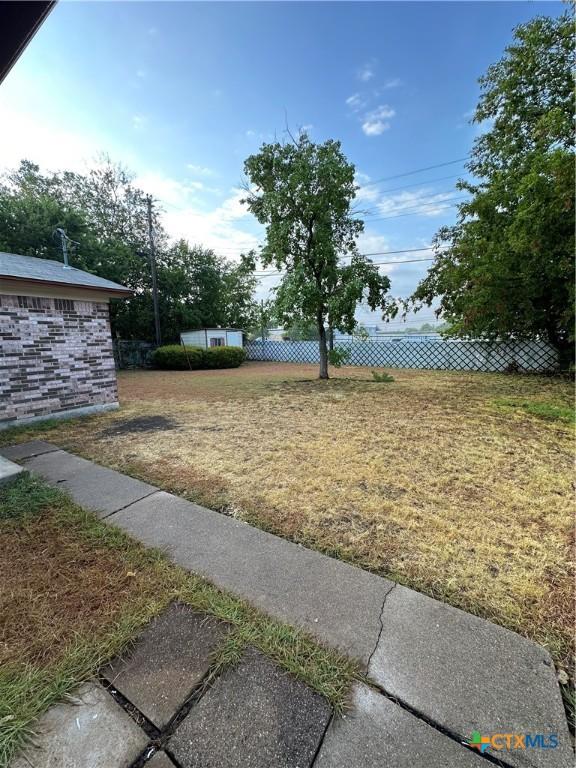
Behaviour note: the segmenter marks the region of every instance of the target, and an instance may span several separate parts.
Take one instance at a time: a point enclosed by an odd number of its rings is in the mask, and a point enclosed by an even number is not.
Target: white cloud
[[[429,189],[422,188],[416,191],[406,191],[396,194],[387,196],[383,196],[377,205],[379,215],[385,216],[402,214],[406,212],[415,213],[426,216],[435,216],[446,211],[446,200],[453,197],[454,191],[443,193],[432,194]]]
[[[387,120],[395,115],[395,110],[386,105],[380,105],[379,107],[365,114],[363,118],[362,129],[365,135],[370,136],[378,136],[390,128],[390,124]]]
[[[372,59],[361,67],[358,71],[357,76],[359,80],[363,82],[367,82],[375,76],[375,72],[376,60]]]
[[[144,115],[138,114],[134,114],[131,119],[132,126],[134,130],[141,131],[147,127],[148,123],[148,118]]]
[[[346,99],[346,104],[351,110],[355,112],[361,110],[366,106],[366,102],[362,97],[360,93],[354,93]]]
[[[192,172],[192,174],[199,176],[212,176],[216,174],[211,168],[200,165],[190,163],[186,165],[187,169]]]
[[[228,258],[235,259],[241,253],[257,247],[261,240],[255,231],[254,222],[246,207],[239,203],[245,193],[237,189],[217,207],[210,212],[193,205],[186,205],[177,210],[168,210],[164,217],[165,226],[173,237],[182,237],[193,243],[198,243],[222,253]]]
[[[384,89],[390,89],[398,87],[401,85],[401,80],[398,78],[391,78],[386,81],[382,87]]]

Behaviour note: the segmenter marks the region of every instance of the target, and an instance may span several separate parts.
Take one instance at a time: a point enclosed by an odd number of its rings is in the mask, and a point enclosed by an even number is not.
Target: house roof
[[[113,295],[119,295],[128,296],[132,294],[131,290],[121,285],[90,273],[73,267],[67,267],[59,261],[45,259],[8,253],[0,252],[0,280],[13,280],[24,281],[38,284],[63,285],[77,287],[90,290],[95,290]]]

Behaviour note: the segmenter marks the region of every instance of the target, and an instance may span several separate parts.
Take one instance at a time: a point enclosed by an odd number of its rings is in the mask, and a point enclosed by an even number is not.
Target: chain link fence
[[[559,360],[557,351],[548,343],[536,340],[518,341],[474,341],[435,339],[428,341],[344,341],[335,344],[335,348],[347,350],[349,355],[346,365],[374,367],[500,372],[524,371],[529,372],[552,372],[558,370]],[[287,341],[255,340],[246,345],[247,359],[251,360],[308,363],[319,363],[318,343],[314,341],[291,342]]]
[[[113,351],[116,369],[124,370],[125,369],[152,368],[152,353],[156,348],[156,344],[143,341],[115,340],[113,343]]]

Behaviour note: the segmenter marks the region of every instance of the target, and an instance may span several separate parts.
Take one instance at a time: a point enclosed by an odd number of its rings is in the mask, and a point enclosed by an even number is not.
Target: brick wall
[[[61,411],[88,406],[112,404],[117,401],[117,388],[110,330],[108,304],[101,302],[5,295],[0,294],[0,424],[27,417],[47,415]]]

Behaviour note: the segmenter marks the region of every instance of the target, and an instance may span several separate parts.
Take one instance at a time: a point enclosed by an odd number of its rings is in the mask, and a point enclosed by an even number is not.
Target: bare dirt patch
[[[116,422],[99,433],[104,437],[109,437],[117,435],[170,430],[177,429],[178,425],[176,422],[161,415],[144,416],[131,419],[127,421]]]

